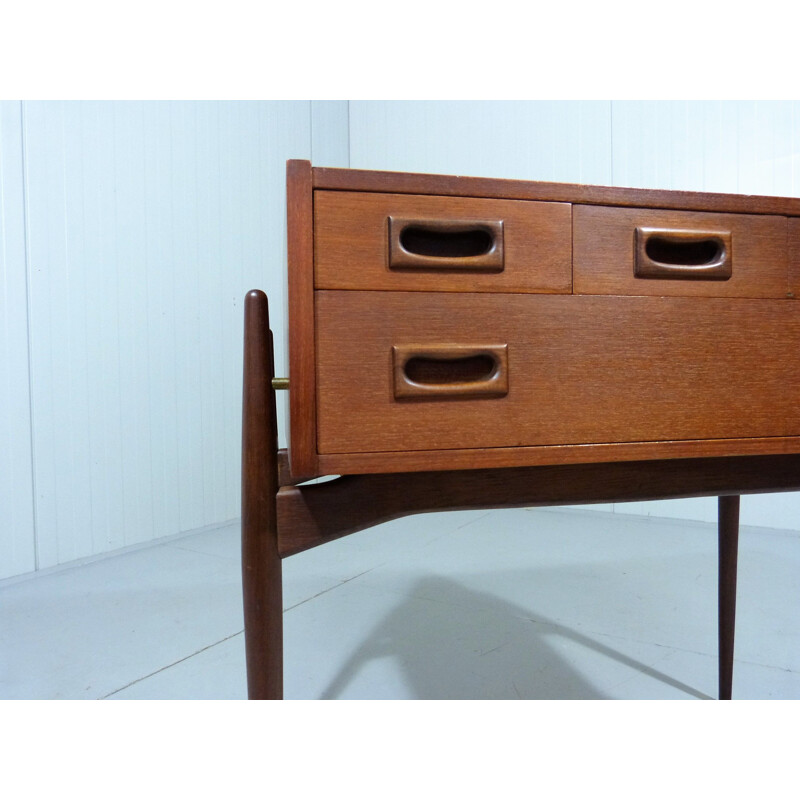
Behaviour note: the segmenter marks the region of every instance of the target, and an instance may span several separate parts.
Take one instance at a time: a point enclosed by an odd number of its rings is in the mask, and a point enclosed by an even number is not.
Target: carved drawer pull
[[[477,221],[399,218],[390,216],[388,220],[389,250],[389,269],[396,269],[501,272],[504,268],[503,221]]]
[[[635,248],[634,273],[637,278],[692,280],[728,280],[732,274],[732,248],[730,231],[706,231],[636,227],[635,232]]]
[[[414,398],[418,399],[500,397],[508,394],[508,345],[482,346],[460,345],[413,345],[392,347],[395,399]]]

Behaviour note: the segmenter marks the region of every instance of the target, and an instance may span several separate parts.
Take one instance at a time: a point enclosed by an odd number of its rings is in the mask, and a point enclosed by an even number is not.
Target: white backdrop
[[[800,102],[518,102],[304,101],[282,102],[4,102],[0,103],[0,262],[3,292],[0,301],[0,579],[238,518],[242,299],[248,288],[263,288],[270,294],[279,373],[285,372],[285,160],[311,157],[313,164],[664,188],[800,195]],[[743,523],[797,529],[800,505],[797,494],[744,498]],[[606,506],[608,510],[714,520],[715,501],[704,500]]]
[[[242,300],[249,288],[267,289],[274,304],[276,330],[283,331],[285,292],[285,160],[312,157],[311,102],[3,102],[2,127],[3,332],[0,351],[3,386],[0,437],[0,577],[8,576],[235,519],[239,516]],[[278,348],[278,369],[284,370],[283,346]]]

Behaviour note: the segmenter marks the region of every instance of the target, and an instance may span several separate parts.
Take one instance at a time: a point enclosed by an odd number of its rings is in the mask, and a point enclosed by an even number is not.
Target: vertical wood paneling
[[[35,569],[35,539],[33,505],[28,346],[28,308],[26,278],[23,163],[21,128],[21,106],[20,102],[2,101],[0,105],[0,579]]]
[[[791,140],[792,144],[791,151],[791,163],[790,167],[791,171],[792,189],[791,194],[794,196],[800,196],[800,101],[793,101],[791,104],[791,115],[792,127]]]
[[[33,404],[40,562],[42,567],[235,518],[239,515],[239,466],[241,381],[242,299],[249,288],[263,288],[271,294],[278,354],[283,351],[285,280],[284,246],[285,160],[310,157],[310,108],[308,102],[220,103],[63,103],[25,103]]]
[[[635,187],[792,196],[798,194],[800,187],[793,178],[799,131],[797,125],[795,103],[783,101],[616,101],[612,103],[613,185]]]
[[[726,192],[736,192],[738,185],[738,110],[735,103],[715,101],[704,104],[705,108],[705,122],[703,148],[705,153],[713,153],[712,157],[707,159],[704,165],[704,189],[709,191]]]
[[[311,161],[314,166],[327,167],[348,167],[350,155],[349,130],[349,101],[311,101]]]
[[[614,185],[638,187],[701,190],[705,185],[704,154],[705,142],[703,132],[705,128],[703,118],[705,107],[681,101],[633,101],[629,102],[613,102],[612,107],[613,179]]]
[[[609,184],[611,180],[611,104],[604,101],[493,101],[479,102],[457,101],[350,101],[350,166],[357,168],[396,170],[554,181]]]
[[[143,183],[142,200],[144,219],[142,246],[143,279],[147,288],[146,317],[141,320],[142,343],[148,354],[147,374],[150,457],[149,471],[152,487],[153,532],[182,529],[178,499],[181,471],[177,441],[179,383],[176,366],[175,298],[180,297],[174,268],[172,211],[174,202],[171,191],[172,179],[172,142],[171,103],[156,103],[142,108],[141,126],[143,145],[141,174]]]
[[[739,169],[739,184],[738,191],[756,194],[773,194],[778,183],[779,164],[789,156],[788,149],[790,131],[778,130],[783,121],[780,113],[782,105],[789,107],[789,103],[743,101],[738,103],[740,136],[738,157]]]
[[[204,334],[205,317],[212,304],[209,291],[208,303],[201,304],[201,289],[196,278],[202,274],[204,284],[211,277],[203,273],[199,261],[201,253],[198,239],[202,239],[204,251],[208,244],[210,231],[200,232],[198,228],[198,207],[202,202],[198,177],[198,151],[197,108],[192,104],[177,104],[171,108],[170,124],[172,161],[170,180],[172,238],[171,243],[171,267],[175,276],[173,301],[176,346],[175,361],[178,412],[176,416],[176,431],[179,481],[178,490],[180,528],[191,529],[200,526],[205,515],[204,499],[203,456],[209,444],[204,440],[202,381],[203,362],[216,360],[214,351],[209,352]]]
[[[741,503],[740,524],[796,531],[800,528],[800,493],[781,493],[777,494],[756,495],[743,497]]]

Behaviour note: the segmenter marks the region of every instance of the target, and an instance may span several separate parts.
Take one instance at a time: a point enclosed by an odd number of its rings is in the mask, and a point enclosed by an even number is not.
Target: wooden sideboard
[[[800,305],[800,199],[626,189],[504,180],[314,168],[305,160],[287,164],[289,303],[289,454],[277,451],[274,375],[266,296],[252,291],[246,301],[243,437],[243,568],[249,696],[280,697],[282,692],[281,558],[406,513],[461,508],[506,507],[713,495],[720,497],[720,697],[731,696],[739,494],[800,489]],[[297,485],[321,475],[343,476],[322,484]]]

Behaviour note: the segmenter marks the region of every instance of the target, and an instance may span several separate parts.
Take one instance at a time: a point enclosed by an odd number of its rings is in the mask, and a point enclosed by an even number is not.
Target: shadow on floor
[[[321,699],[334,699],[342,696],[348,685],[369,662],[390,657],[398,664],[412,696],[421,699],[606,699],[604,695],[570,664],[569,653],[584,649],[592,651],[590,662],[620,676],[617,683],[627,679],[626,670],[614,668],[613,662],[663,682],[691,696],[707,700],[709,696],[634,658],[575,630],[537,616],[534,621],[529,610],[441,577],[428,577],[417,582],[402,603],[383,618],[365,638],[323,692]],[[578,655],[582,663],[587,661],[585,652]]]

